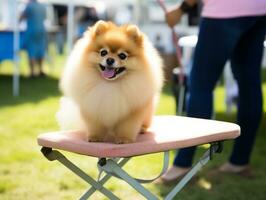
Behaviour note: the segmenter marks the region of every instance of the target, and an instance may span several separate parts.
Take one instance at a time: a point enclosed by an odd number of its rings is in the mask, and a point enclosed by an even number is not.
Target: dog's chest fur
[[[95,119],[101,122],[106,126],[112,126],[124,117],[128,115],[138,109],[142,107],[152,98],[153,94],[152,88],[149,87],[149,84],[143,85],[139,82],[134,84],[128,84],[125,82],[122,84],[117,84],[109,83],[105,81],[97,85],[88,91],[84,98],[83,105],[85,108],[87,113],[90,117]]]

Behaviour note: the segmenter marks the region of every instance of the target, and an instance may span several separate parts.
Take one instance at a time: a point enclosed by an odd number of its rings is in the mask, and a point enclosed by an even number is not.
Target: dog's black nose
[[[107,58],[106,62],[108,66],[109,64],[109,66],[114,65],[112,64],[116,61],[112,58]]]

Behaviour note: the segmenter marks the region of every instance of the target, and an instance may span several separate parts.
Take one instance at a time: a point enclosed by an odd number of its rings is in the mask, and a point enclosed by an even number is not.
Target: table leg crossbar
[[[125,181],[137,191],[147,199],[152,200],[157,200],[158,198],[143,186],[141,183],[145,183],[153,181],[154,179],[149,180],[135,179],[124,170],[122,168],[129,160],[130,158],[113,159],[109,158],[110,159],[103,158],[99,159],[98,166],[101,175],[102,170],[106,173],[102,178],[99,174],[98,180],[95,180],[66,158],[63,154],[56,150],[51,149],[53,148],[42,147],[41,151],[46,158],[51,161],[57,160],[66,167],[86,182],[91,186],[79,199],[82,200],[86,200],[97,190],[107,197],[112,200],[118,200],[119,198],[109,190],[103,186],[112,176],[119,178]],[[204,154],[196,164],[181,180],[168,194],[165,198],[167,200],[173,199],[176,195],[188,182],[212,157],[213,153],[220,153],[222,149],[222,143],[218,142],[210,145],[210,147]],[[169,159],[169,155],[167,151],[164,157],[164,166],[160,176],[164,173],[167,168]]]

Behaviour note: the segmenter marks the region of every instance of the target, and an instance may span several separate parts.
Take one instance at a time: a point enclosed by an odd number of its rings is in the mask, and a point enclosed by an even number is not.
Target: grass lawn
[[[58,108],[58,102],[60,95],[58,88],[58,78],[64,62],[64,57],[58,57],[52,61],[54,68],[50,68],[46,63],[46,70],[49,71],[49,77],[43,78],[29,79],[25,77],[27,70],[25,60],[25,56],[23,56],[21,73],[24,75],[21,79],[21,96],[16,98],[12,96],[12,79],[11,75],[12,64],[8,62],[2,63],[0,70],[0,173],[0,200],[40,200],[77,199],[88,186],[80,180],[65,168],[57,162],[49,162],[40,153],[40,148],[36,142],[37,135],[43,132],[53,131],[58,129],[54,116]],[[183,189],[175,199],[179,199],[198,200],[202,199],[219,200],[225,199],[244,200],[248,199],[262,200],[266,199],[266,161],[266,145],[265,147],[266,139],[266,109],[264,108],[264,114],[253,155],[251,163],[255,172],[255,178],[250,180],[238,176],[220,175],[216,177],[208,177],[208,171],[216,167],[225,162],[229,155],[232,146],[232,142],[226,142],[224,150],[222,154],[217,156],[200,172],[199,180],[194,184],[190,184]],[[162,154],[154,154],[154,155],[138,157],[133,159],[125,166],[131,174],[136,177],[149,178],[156,176],[159,172],[161,168]],[[113,178],[105,185],[122,199],[131,200],[144,199],[139,195],[125,183],[119,180]],[[229,115],[225,113],[224,98],[224,90],[220,85],[215,92],[215,102],[216,118],[220,120],[235,122],[235,113]],[[174,101],[169,87],[165,87],[161,99],[157,114],[175,114]],[[97,178],[97,169],[95,168],[97,160],[93,158],[88,158],[68,153],[67,156],[93,176]],[[170,190],[170,187],[160,186],[153,184],[149,184],[146,186],[159,196],[162,197]],[[204,145],[197,150],[196,160],[205,150]],[[100,193],[96,193],[91,199],[105,199]],[[266,83],[264,82],[264,105],[266,102]],[[171,161],[173,158],[175,152],[171,152]],[[264,73],[264,81],[266,81],[265,72]]]

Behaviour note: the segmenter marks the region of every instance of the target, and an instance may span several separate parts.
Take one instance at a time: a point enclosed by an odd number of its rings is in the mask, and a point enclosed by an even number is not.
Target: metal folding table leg
[[[183,187],[187,184],[189,180],[191,180],[194,175],[205,165],[206,165],[208,161],[212,159],[212,155],[215,153],[220,153],[222,150],[222,143],[220,142],[212,144],[211,145],[209,149],[208,149],[196,164],[178,183],[168,194],[165,198],[165,200],[170,200],[174,198],[178,192],[180,192]]]
[[[61,153],[58,151],[53,150],[48,148],[43,147],[42,151],[46,158],[51,161],[56,160],[57,160],[62,164],[69,169],[78,176],[97,190],[110,199],[114,200],[118,200],[120,199],[116,196],[110,191],[104,187],[103,186],[102,184],[96,181],[84,172],[70,161]]]
[[[144,187],[135,179],[132,177],[115,163],[113,160],[109,159],[105,165],[101,167],[108,173],[113,173],[117,176],[124,180],[125,181],[130,185],[137,191],[143,195],[145,197],[150,200],[157,200],[158,198]]]
[[[80,198],[80,200],[86,200],[96,191],[96,187],[95,189],[93,186],[83,194]],[[105,176],[98,181],[101,185],[104,185],[105,182],[109,180],[112,176],[111,174],[106,174]],[[118,164],[119,167],[121,167],[126,164],[129,160],[131,158],[125,158],[121,160]]]
[[[130,185],[137,191],[149,200],[157,200],[158,198],[148,190],[144,187],[143,187],[138,179],[135,179],[122,169],[122,167],[130,158],[124,158],[118,163],[112,159],[104,160],[104,164],[97,163],[100,165],[100,169],[104,170],[107,174],[97,182],[92,178],[71,162],[62,154],[58,151],[55,151],[50,148],[43,147],[42,152],[47,159],[51,161],[57,160],[61,163],[68,168],[82,179],[91,185],[92,187],[83,194],[80,198],[82,200],[88,199],[96,190],[100,191],[103,194],[110,199],[115,200],[120,199],[102,185],[112,176],[118,177],[124,180]],[[196,164],[184,177],[168,194],[165,199],[169,200],[173,199],[176,195],[187,183],[203,166],[207,164],[208,161],[212,159],[212,154],[218,152],[219,154],[222,150],[222,142],[212,143],[208,150],[200,159]],[[165,162],[169,159],[166,157]]]

